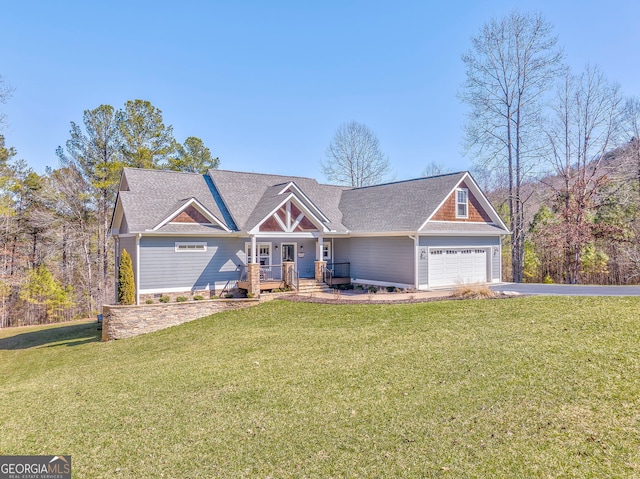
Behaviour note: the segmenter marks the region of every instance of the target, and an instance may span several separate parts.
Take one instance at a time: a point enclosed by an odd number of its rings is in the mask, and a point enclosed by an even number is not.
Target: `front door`
[[[282,262],[296,262],[296,243],[284,243],[281,245],[282,257]]]

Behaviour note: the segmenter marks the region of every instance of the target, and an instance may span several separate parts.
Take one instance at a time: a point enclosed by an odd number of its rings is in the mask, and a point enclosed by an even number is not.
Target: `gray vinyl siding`
[[[271,237],[273,238],[258,238],[256,243],[271,243],[271,260],[273,265],[282,265],[282,257],[281,246],[283,243],[288,244],[297,244],[297,249],[298,255],[296,259],[298,273],[301,278],[313,278],[315,274],[316,248],[317,240],[313,238],[304,238],[306,239],[296,238],[292,239]],[[242,240],[242,253],[241,258],[246,264],[245,249],[245,245],[252,242],[248,237]]]
[[[499,280],[501,276],[500,263],[500,236],[493,237],[489,236],[464,237],[454,236],[421,236],[419,239],[419,258],[422,258],[421,252],[422,248],[437,247],[450,247],[454,248],[467,247],[491,247],[489,254],[493,254],[494,247],[498,247],[498,254],[492,257],[492,280]],[[419,260],[419,284],[423,285],[428,283],[428,278],[427,263],[428,253],[423,260]]]
[[[136,239],[135,237],[119,237],[118,263],[118,268],[123,249],[125,249],[130,256],[132,261],[134,276],[135,279],[136,273],[136,265],[138,260],[137,256]],[[117,278],[117,272],[116,275]]]
[[[469,236],[465,237],[459,236],[420,236],[419,241],[419,246],[434,247],[469,247],[496,246],[500,245],[500,236]]]
[[[188,238],[166,237],[147,237],[143,236],[140,240],[140,289],[149,291],[153,290],[172,289],[176,290],[215,289],[214,285],[239,280],[238,264],[244,264],[244,241],[236,238]],[[207,242],[207,251],[181,252],[175,252],[175,242]]]
[[[334,239],[334,262],[350,262],[351,277],[360,280],[367,280],[414,285],[414,241],[408,237],[384,237],[370,238]]]
[[[501,281],[501,246],[493,246],[492,251],[492,281]]]

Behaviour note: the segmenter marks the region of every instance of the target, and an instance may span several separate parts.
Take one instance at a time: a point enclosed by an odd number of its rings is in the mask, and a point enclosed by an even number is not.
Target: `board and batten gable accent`
[[[481,222],[492,223],[493,221],[472,192],[468,187],[465,182],[461,182],[458,188],[449,195],[442,205],[431,218],[432,221],[447,221],[470,222]],[[461,188],[468,190],[468,214],[466,218],[457,217],[456,212],[456,200],[457,190]]]
[[[185,238],[153,236],[143,236],[140,240],[140,294],[174,291],[207,290],[219,289],[229,281],[237,281],[239,277],[239,265],[243,264],[245,259],[244,248],[244,241],[238,238],[204,238],[198,241],[206,242],[206,251],[176,252],[176,242],[185,241]]]

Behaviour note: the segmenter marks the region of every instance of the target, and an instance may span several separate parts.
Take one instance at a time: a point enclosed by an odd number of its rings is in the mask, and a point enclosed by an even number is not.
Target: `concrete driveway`
[[[540,295],[561,295],[584,296],[640,296],[640,286],[617,286],[583,285],[549,284],[509,283],[502,283],[495,285],[489,285],[492,290],[499,292],[513,291],[521,294]]]

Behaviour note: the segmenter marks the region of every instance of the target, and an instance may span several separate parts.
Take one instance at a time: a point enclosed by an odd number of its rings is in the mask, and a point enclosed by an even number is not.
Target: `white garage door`
[[[429,287],[447,286],[468,283],[481,283],[486,282],[487,276],[487,253],[485,249],[440,248],[429,250],[429,262],[428,266],[429,282]]]

